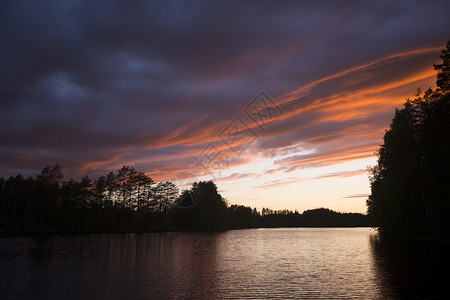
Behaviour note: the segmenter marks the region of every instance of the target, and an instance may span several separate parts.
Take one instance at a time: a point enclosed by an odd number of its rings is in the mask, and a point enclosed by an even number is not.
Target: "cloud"
[[[351,195],[347,195],[342,198],[344,198],[348,199],[357,198],[366,198],[370,195],[368,194],[353,194]]]
[[[344,162],[354,160],[372,157],[377,149],[377,145],[364,145],[362,146],[349,147],[338,149],[325,149],[315,152],[311,154],[299,155],[292,156],[275,161],[275,164],[285,168],[289,166],[291,172],[295,168],[303,168],[325,166]]]
[[[237,116],[257,134],[257,139],[230,163],[237,166],[252,161],[252,156],[263,155],[277,159],[279,168],[329,164],[368,155],[375,148],[392,115],[392,109],[400,104],[413,88],[433,81],[432,63],[437,61],[439,52],[449,35],[450,24],[446,14],[450,7],[446,2],[424,3],[380,2],[375,5],[357,2],[339,3],[331,2],[312,3],[290,2],[194,1],[187,3],[172,1],[161,2],[135,1],[128,3],[117,1],[70,1],[46,3],[13,1],[0,3],[0,64],[0,128],[0,176],[35,174],[44,166],[57,160],[63,164],[68,178],[86,173],[97,176],[126,164],[134,165],[154,176],[164,178],[180,172],[186,175],[199,172],[192,161],[211,143],[230,157],[236,156],[220,135]],[[267,123],[263,131],[249,120],[243,110],[261,89],[267,91],[283,111],[282,116]],[[297,156],[299,148],[315,152],[309,156]],[[289,159],[278,159],[279,151],[289,155]]]
[[[253,188],[260,189],[268,189],[277,188],[285,186],[288,186],[294,183],[298,183],[304,180],[300,178],[290,177],[292,178],[273,180],[267,183],[265,183],[261,185],[253,186]]]
[[[296,183],[303,182],[311,180],[318,180],[328,178],[334,178],[349,177],[356,176],[364,174],[367,174],[367,170],[359,169],[361,170],[356,170],[336,172],[325,174],[318,176],[310,178],[303,178],[291,177],[284,179],[278,179],[272,180],[261,185],[253,186],[253,188],[262,189],[268,189],[286,186]],[[356,195],[349,195],[354,197],[347,197],[350,198],[356,198]],[[251,174],[245,174],[244,178],[245,177]],[[359,194],[358,197],[359,199]]]
[[[312,178],[313,179],[322,179],[326,178],[343,177],[349,177],[361,175],[366,174],[368,173],[367,169],[358,169],[360,170],[345,171],[337,172],[326,174]]]
[[[255,173],[233,173],[230,175],[225,177],[221,177],[216,180],[219,181],[229,181],[238,180],[246,178],[253,178],[257,176],[257,174]]]

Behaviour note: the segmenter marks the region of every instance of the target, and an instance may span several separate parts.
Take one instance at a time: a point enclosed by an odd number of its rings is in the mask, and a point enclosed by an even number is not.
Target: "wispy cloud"
[[[368,194],[353,194],[351,195],[347,195],[342,198],[344,198],[348,199],[357,198],[366,198],[370,195]]]
[[[274,180],[270,182],[259,185],[253,186],[253,188],[260,189],[266,189],[277,188],[285,186],[288,186],[294,183],[298,183],[302,181],[304,181],[300,178],[288,178],[286,179],[282,179]]]
[[[360,169],[360,170],[345,171],[329,173],[309,178],[300,178],[292,177],[280,179],[273,180],[257,186],[253,186],[253,188],[260,189],[268,189],[276,187],[288,186],[292,184],[297,183],[313,180],[319,180],[327,178],[334,178],[349,177],[356,176],[364,174],[367,174],[367,170]]]
[[[312,178],[313,179],[320,179],[338,177],[349,177],[356,176],[360,175],[367,174],[367,169],[358,169],[360,170],[347,171],[335,172],[327,174],[326,174]]]
[[[370,157],[374,156],[375,151],[378,147],[375,145],[365,145],[361,146],[349,147],[338,149],[328,149],[320,151],[315,152],[311,154],[299,155],[291,156],[274,162],[281,167],[289,167],[288,171],[292,171],[294,167],[295,168],[317,167],[329,165],[336,164],[353,160],[361,159]]]

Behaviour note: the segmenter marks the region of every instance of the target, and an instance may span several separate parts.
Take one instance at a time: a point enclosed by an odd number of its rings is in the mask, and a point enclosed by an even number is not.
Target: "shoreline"
[[[223,230],[203,230],[199,229],[197,230],[193,229],[189,230],[182,230],[179,228],[167,228],[167,230],[143,231],[130,231],[122,232],[118,231],[104,232],[75,232],[71,233],[57,232],[33,233],[0,233],[0,238],[19,237],[43,237],[66,236],[91,235],[112,234],[135,234],[158,233],[176,233],[180,232],[187,233],[214,233],[230,231],[238,230],[257,229],[272,229],[295,228],[372,228],[377,232],[377,228],[373,226],[356,225],[342,226],[318,226],[288,226],[266,227],[259,227],[237,228],[231,228]]]

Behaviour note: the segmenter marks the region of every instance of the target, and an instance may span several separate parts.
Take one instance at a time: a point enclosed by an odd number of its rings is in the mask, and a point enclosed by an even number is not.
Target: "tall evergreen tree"
[[[423,94],[419,90],[414,100],[407,99],[403,109],[397,110],[391,124],[384,137],[384,143],[378,151],[378,164],[371,169],[371,194],[367,201],[368,213],[376,217],[381,224],[382,230],[389,233],[432,233],[442,235],[450,235],[450,187],[449,183],[450,175],[450,101],[449,97],[450,59],[450,40],[441,56],[442,63],[434,65],[437,75],[436,90],[429,89]]]

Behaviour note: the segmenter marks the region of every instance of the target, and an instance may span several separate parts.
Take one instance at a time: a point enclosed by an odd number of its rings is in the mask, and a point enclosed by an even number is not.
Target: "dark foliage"
[[[262,226],[265,227],[362,227],[360,226],[369,227],[375,226],[371,217],[357,213],[342,213],[333,211],[325,208],[321,208],[304,211],[302,215],[296,211],[294,212],[286,210],[274,211],[269,209],[263,208],[262,213]]]
[[[177,202],[176,210],[174,210],[175,222],[182,230],[202,230],[213,231],[224,230],[228,228],[227,219],[227,206],[225,201],[219,193],[218,193],[216,185],[211,181],[202,181],[194,183],[191,189],[184,191]]]
[[[424,94],[419,89],[414,100],[407,99],[403,109],[397,110],[391,124],[384,137],[384,143],[380,148],[378,154],[378,164],[371,169],[371,194],[367,201],[368,213],[376,218],[380,225],[383,232],[395,234],[430,234],[450,236],[450,100],[449,69],[450,57],[450,40],[441,56],[442,63],[434,66],[437,71],[437,90],[428,89]]]
[[[255,228],[262,226],[262,219],[260,213],[254,208],[244,206],[240,205],[231,205],[228,209],[228,223],[231,229]]]
[[[92,180],[86,176],[79,181],[72,180],[62,181],[63,175],[61,166],[57,163],[45,167],[40,174],[34,178],[30,177],[25,179],[20,175],[6,179],[0,178],[0,225],[3,232],[17,234],[22,233],[31,234],[129,232],[150,231],[160,230],[165,225],[170,223],[170,210],[178,192],[176,186],[170,182],[163,182],[156,184],[148,176],[129,167],[125,166],[117,172]]]
[[[58,163],[45,167],[37,177],[24,178],[20,175],[6,179],[0,177],[0,230],[5,235],[28,234],[114,233],[129,232],[143,232],[177,230],[215,231],[231,229],[266,227],[331,226],[373,226],[369,217],[361,214],[339,213],[324,209],[309,210],[302,214],[286,210],[274,211],[264,208],[261,215],[256,209],[240,205],[228,205],[218,192],[215,184],[211,181],[195,182],[189,190],[184,190],[179,196],[177,187],[171,182],[154,182],[150,177],[127,166],[122,167],[117,173],[111,173],[93,180],[86,176],[79,181],[73,180],[63,181],[62,167]]]

